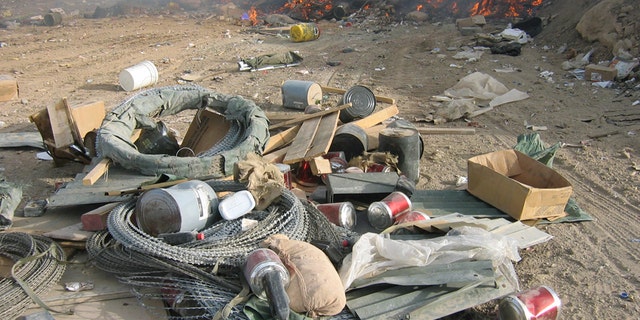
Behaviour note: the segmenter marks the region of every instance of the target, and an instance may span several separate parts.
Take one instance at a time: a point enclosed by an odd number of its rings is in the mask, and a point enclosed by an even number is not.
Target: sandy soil
[[[167,12],[88,20],[79,16],[66,18],[62,25],[54,27],[22,25],[14,29],[0,29],[0,40],[9,45],[0,49],[0,73],[13,75],[20,84],[20,100],[0,103],[0,132],[37,131],[27,117],[65,96],[73,105],[102,99],[110,109],[131,94],[119,89],[117,77],[120,70],[143,60],[151,60],[158,66],[160,77],[158,86],[173,85],[186,70],[209,75],[196,83],[223,93],[242,95],[255,101],[267,111],[282,111],[280,85],[286,79],[312,80],[324,85],[345,88],[358,84],[370,87],[378,94],[397,98],[401,116],[409,120],[424,117],[431,109],[429,102],[431,96],[440,94],[470,72],[479,71],[493,76],[508,87],[528,92],[530,99],[502,106],[475,119],[476,135],[424,135],[425,152],[421,162],[421,177],[418,187],[425,189],[453,189],[458,177],[467,175],[466,160],[473,156],[514,146],[518,135],[529,132],[524,123],[548,127],[539,134],[548,145],[558,142],[584,146],[561,148],[556,155],[554,167],[573,184],[575,200],[596,220],[590,222],[544,225],[538,227],[555,238],[521,253],[523,259],[515,266],[523,288],[546,284],[556,290],[564,304],[562,312],[564,319],[634,319],[640,312],[639,299],[623,300],[618,296],[622,291],[638,297],[640,286],[640,227],[639,120],[623,123],[607,121],[612,115],[639,113],[632,103],[640,98],[638,93],[597,88],[586,82],[569,78],[560,67],[566,56],[555,51],[563,42],[584,53],[591,45],[578,40],[570,24],[594,2],[585,0],[573,8],[559,3],[546,8],[547,12],[558,15],[532,43],[525,46],[520,56],[485,55],[476,63],[453,60],[447,48],[473,44],[472,38],[461,36],[451,21],[421,24],[380,24],[375,21],[360,22],[344,28],[331,21],[318,22],[323,34],[318,40],[295,44],[285,37],[258,33],[236,22],[223,20],[207,12]],[[29,199],[44,199],[53,193],[56,182],[70,181],[83,166],[72,162],[56,168],[51,162],[37,160],[34,148],[0,149],[0,165],[7,180],[25,185],[22,207]],[[304,58],[302,66],[259,72],[236,72],[236,61],[240,58],[297,49]],[[496,318],[494,302],[455,315],[461,319]],[[54,5],[41,0],[37,6],[28,8],[15,1],[4,5],[35,15]],[[180,115],[168,121],[169,126],[184,134],[192,115]],[[541,70],[554,72],[552,83],[538,76]],[[505,21],[489,21],[488,28],[500,29],[506,27]],[[468,127],[468,123],[458,120],[439,127]],[[497,73],[493,69],[515,67],[519,72]],[[446,58],[430,53],[433,48],[441,48]],[[340,61],[340,66],[329,66],[326,61]],[[433,126],[428,123],[415,123],[419,126]],[[351,47],[355,52],[342,52]]]

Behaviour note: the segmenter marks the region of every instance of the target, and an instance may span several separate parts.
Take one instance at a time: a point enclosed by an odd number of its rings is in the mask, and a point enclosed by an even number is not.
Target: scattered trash
[[[94,289],[94,283],[90,281],[86,282],[69,282],[65,283],[65,290],[73,292],[76,292],[90,290]]]

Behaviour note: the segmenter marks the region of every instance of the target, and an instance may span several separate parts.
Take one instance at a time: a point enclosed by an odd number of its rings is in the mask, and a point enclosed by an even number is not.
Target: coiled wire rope
[[[11,271],[11,277],[0,277],[0,296],[2,300],[0,307],[0,319],[13,319],[22,314],[34,301],[42,307],[48,310],[58,312],[47,307],[39,300],[38,295],[45,293],[60,280],[66,268],[64,263],[65,257],[64,251],[57,243],[46,237],[19,232],[0,233],[0,255],[13,260],[14,264]]]

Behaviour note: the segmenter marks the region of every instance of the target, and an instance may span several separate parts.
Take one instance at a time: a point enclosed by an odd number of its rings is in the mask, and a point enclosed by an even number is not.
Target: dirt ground
[[[518,135],[531,132],[524,123],[549,128],[538,132],[548,145],[560,142],[583,147],[564,147],[557,152],[553,167],[572,183],[575,200],[595,221],[537,226],[553,236],[552,240],[521,252],[522,259],[516,266],[522,289],[547,284],[563,299],[562,319],[634,319],[640,314],[640,170],[639,107],[631,104],[640,98],[638,90],[601,89],[583,81],[570,78],[560,67],[566,56],[556,51],[563,43],[583,54],[593,46],[606,57],[606,50],[581,40],[573,28],[580,17],[596,1],[554,2],[544,8],[540,14],[556,15],[534,41],[525,45],[520,56],[484,54],[478,62],[452,60],[453,51],[445,50],[474,44],[472,36],[462,36],[451,20],[431,21],[422,24],[358,21],[348,28],[327,19],[318,23],[322,33],[316,41],[296,43],[281,35],[258,33],[252,28],[207,12],[164,11],[97,19],[82,18],[82,13],[92,13],[94,6],[66,1],[3,1],[3,9],[12,8],[12,14],[36,15],[61,5],[68,13],[77,8],[81,14],[66,18],[60,26],[51,27],[23,24],[14,28],[0,29],[0,41],[8,44],[0,49],[0,73],[13,75],[20,84],[20,99],[0,103],[0,132],[36,132],[28,116],[66,96],[72,105],[103,100],[109,109],[132,94],[119,89],[117,75],[124,68],[144,60],[153,61],[160,71],[157,86],[177,84],[179,76],[189,71],[206,75],[197,84],[228,94],[238,94],[253,100],[267,111],[292,111],[282,109],[280,86],[287,79],[311,80],[327,86],[347,88],[353,85],[367,85],[377,94],[395,98],[402,117],[409,120],[425,117],[431,109],[430,100],[471,72],[478,71],[489,74],[507,86],[528,92],[529,99],[501,106],[474,119],[475,135],[423,135],[425,151],[421,161],[420,189],[454,189],[458,177],[467,175],[467,159],[476,155],[513,147]],[[7,180],[25,185],[23,200],[18,212],[29,199],[45,199],[54,192],[55,183],[71,180],[84,166],[76,162],[57,167],[52,162],[36,160],[37,150],[29,148],[0,149],[0,169]],[[304,60],[302,66],[257,72],[237,72],[237,59],[297,49]],[[456,315],[461,319],[496,318],[495,303],[489,303]],[[168,125],[183,135],[192,118],[190,113],[169,119]],[[486,28],[498,30],[506,27],[506,20],[489,20]],[[635,120],[622,123],[609,120],[620,114],[635,114]],[[467,128],[469,123],[458,120],[437,127]],[[538,75],[543,71],[553,71],[553,83]],[[500,73],[493,70],[514,67],[516,72]],[[626,292],[636,299],[621,300],[620,292]],[[418,126],[432,127],[431,123],[414,122]],[[432,53],[437,47],[445,57]],[[341,63],[331,67],[328,61]]]

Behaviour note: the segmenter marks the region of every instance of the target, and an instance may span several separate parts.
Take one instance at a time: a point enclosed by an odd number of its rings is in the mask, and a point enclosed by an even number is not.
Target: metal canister
[[[372,163],[368,165],[366,169],[366,172],[391,172],[392,170],[390,166],[378,163]]]
[[[559,317],[561,306],[561,301],[558,295],[550,288],[546,286],[540,286],[527,290],[523,291],[513,295],[509,295],[503,298],[499,304],[499,319],[504,320],[555,320]]]
[[[401,214],[412,210],[412,204],[408,196],[403,193],[398,191],[394,191],[383,199],[379,201],[371,203],[367,212],[368,221],[372,227],[378,230],[383,230],[394,224],[395,218]]]
[[[343,227],[350,230],[354,230],[356,223],[356,211],[354,205],[350,202],[338,202],[336,203],[318,204],[316,206],[321,213],[331,222],[336,225]]]
[[[420,221],[430,220],[431,219],[426,213],[419,211],[414,210],[412,211],[406,212],[401,214],[396,217],[395,222],[396,224],[400,224],[409,222]]]
[[[315,23],[298,23],[300,24],[293,25],[290,29],[290,34],[292,41],[297,42],[302,42],[314,40],[318,39],[320,35],[320,31]]]
[[[260,248],[253,251],[249,254],[243,267],[243,272],[246,279],[249,284],[252,291],[255,295],[262,299],[267,299],[266,285],[268,285],[263,281],[268,273],[279,273],[284,286],[288,285],[290,278],[289,272],[275,252],[267,248]]]

